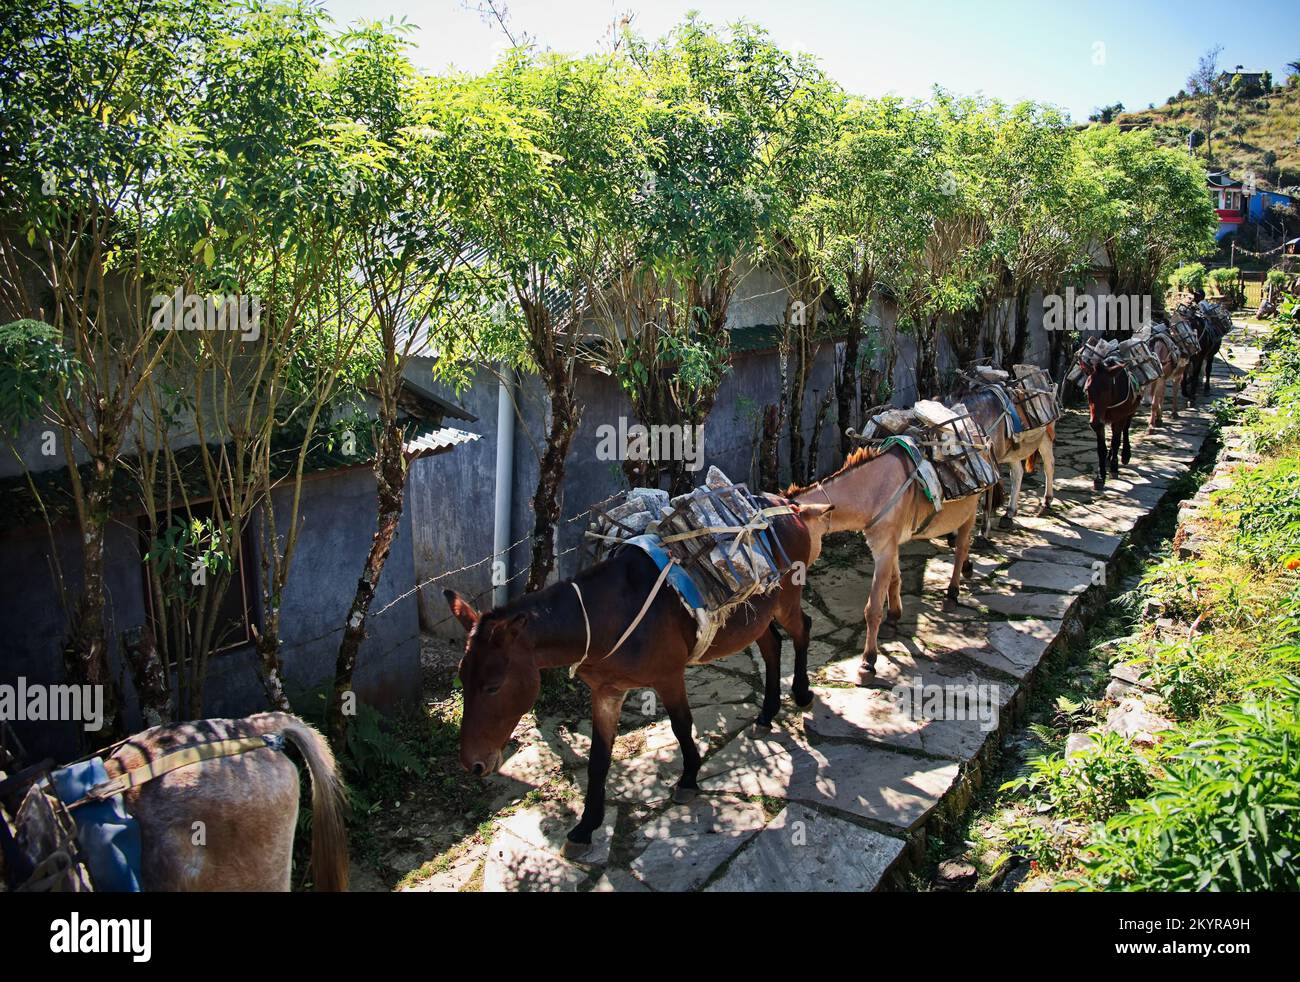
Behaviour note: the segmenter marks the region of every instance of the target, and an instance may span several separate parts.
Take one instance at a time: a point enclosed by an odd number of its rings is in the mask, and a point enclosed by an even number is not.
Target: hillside
[[[1293,75],[1290,85],[1267,94],[1237,96],[1225,92],[1217,97],[1218,115],[1211,131],[1213,156],[1205,162],[1210,169],[1225,169],[1238,179],[1253,170],[1259,187],[1270,190],[1300,185],[1300,84]],[[1123,128],[1151,128],[1162,143],[1186,147],[1188,132],[1200,128],[1194,99],[1176,97],[1173,101],[1156,108],[1117,114],[1113,122]],[[1200,158],[1206,158],[1206,147],[1203,142],[1195,151]],[[1270,152],[1277,158],[1269,163]]]

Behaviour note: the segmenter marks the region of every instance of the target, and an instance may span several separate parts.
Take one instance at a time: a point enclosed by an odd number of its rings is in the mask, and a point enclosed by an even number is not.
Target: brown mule
[[[575,859],[585,853],[604,818],[605,784],[625,693],[638,688],[653,688],[662,701],[682,751],[684,769],[673,796],[679,804],[695,797],[701,757],[694,741],[684,675],[696,638],[697,623],[667,584],[655,592],[661,572],[641,548],[623,547],[608,559],[573,577],[481,614],[454,591],[444,591],[450,607],[468,634],[459,672],[465,701],[460,734],[460,757],[463,768],[483,777],[500,764],[502,749],[540,691],[540,669],[571,665],[590,689],[593,727],[584,810],[578,825],[568,833],[565,853]],[[806,670],[811,619],[802,612],[801,596],[813,540],[804,519],[817,519],[829,508],[815,504],[772,519],[772,528],[793,565],[776,588],[737,607],[721,626],[700,663],[737,653],[756,641],[765,663],[765,693],[757,725],[768,727],[780,708],[780,642],[776,623],[793,639],[796,659],[792,690],[796,703],[804,708],[813,701]]]
[[[1179,414],[1179,401],[1185,372],[1188,366],[1188,359],[1184,357],[1171,336],[1162,332],[1153,332],[1148,340],[1148,346],[1161,365],[1161,376],[1150,384],[1148,391],[1151,402],[1149,429],[1155,429],[1163,424],[1163,402],[1165,397],[1166,383],[1170,383],[1172,399],[1171,416],[1176,419]]]
[[[999,528],[1010,529],[1017,515],[1024,474],[1032,470],[1035,454],[1041,459],[1044,470],[1045,486],[1044,497],[1037,514],[1043,516],[1049,514],[1054,497],[1054,448],[1055,426],[1051,424],[1033,429],[1022,429],[1015,440],[1007,434],[1005,415],[1009,411],[995,393],[986,387],[959,396],[956,404],[964,407],[983,432],[989,443],[993,459],[998,465],[1007,464],[1011,475],[1011,491],[1006,511],[999,521]],[[997,489],[996,485],[984,493],[983,526],[985,534],[991,531]]]
[[[283,752],[266,747],[234,755],[205,760],[172,770],[124,792],[124,807],[139,823],[141,834],[141,887],[147,891],[289,891],[291,884],[292,855],[299,803],[298,767]],[[139,733],[117,746],[104,762],[110,779],[157,761],[169,752],[199,744],[279,733],[297,748],[308,765],[312,786],[312,871],[316,891],[347,890],[348,862],[342,783],[329,745],[317,731],[293,715],[271,712],[240,719],[209,719],[159,726]]]
[[[1097,437],[1098,469],[1093,482],[1094,490],[1104,490],[1107,468],[1111,477],[1118,477],[1120,461],[1127,465],[1131,460],[1130,431],[1132,420],[1140,405],[1143,389],[1136,384],[1124,364],[1113,357],[1104,359],[1100,364],[1080,356],[1079,364],[1084,377],[1083,388],[1088,400],[1091,427]],[[1107,425],[1111,430],[1110,446],[1108,450],[1105,432]]]
[[[976,494],[945,503],[937,513],[919,483],[915,466],[905,451],[895,446],[880,455],[865,447],[850,454],[843,467],[830,476],[806,488],[791,488],[788,494],[801,505],[822,502],[833,505],[833,511],[808,525],[814,534],[811,562],[819,556],[822,535],[834,531],[862,531],[873,556],[873,577],[864,615],[867,630],[858,682],[866,685],[874,678],[879,636],[888,592],[888,629],[893,632],[902,616],[899,546],[914,538],[940,538],[956,532],[952,578],[946,592],[946,605],[955,605],[959,595],[959,584],[970,553],[972,533],[983,494]]]

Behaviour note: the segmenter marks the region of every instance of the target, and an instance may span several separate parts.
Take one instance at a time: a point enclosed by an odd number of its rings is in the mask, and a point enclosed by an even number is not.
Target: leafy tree
[[[47,322],[80,368],[69,388],[56,390],[54,407],[70,477],[81,543],[81,591],[73,606],[65,654],[72,681],[104,687],[106,732],[117,732],[119,718],[106,648],[104,560],[105,538],[114,481],[147,378],[163,357],[171,334],[151,331],[151,299],[158,286],[154,269],[187,265],[171,251],[185,239],[174,230],[193,224],[197,205],[178,193],[202,152],[192,125],[202,69],[223,18],[221,5],[204,0],[109,0],[92,4],[62,0],[31,0],[6,7],[0,17],[0,40],[6,53],[0,76],[0,320],[27,317]]]
[[[1087,180],[1095,181],[1097,206],[1089,216],[1091,235],[1104,250],[1111,264],[1111,292],[1118,294],[1154,295],[1170,270],[1180,261],[1189,261],[1212,250],[1217,222],[1212,205],[1204,191],[1204,174],[1194,160],[1175,149],[1159,147],[1147,131],[1121,133],[1113,129],[1093,129],[1079,135]]]
[[[627,390],[638,419],[646,425],[703,426],[729,364],[728,311],[738,280],[745,275],[756,238],[771,216],[780,147],[784,145],[785,108],[813,74],[810,61],[784,53],[759,29],[742,21],[723,33],[692,17],[658,42],[627,36],[627,55],[646,80],[650,95],[646,130],[655,153],[649,159],[642,192],[632,203],[618,238],[616,268],[598,318],[607,348],[601,360]],[[687,490],[691,480],[682,460],[669,462],[628,461],[624,467],[633,483],[658,483],[660,471],[668,470],[674,490]]]
[[[940,160],[942,137],[935,114],[923,108],[890,98],[879,100],[847,99],[839,108],[809,176],[813,192],[796,208],[790,233],[818,279],[828,285],[821,302],[832,333],[845,335],[845,354],[836,379],[836,399],[841,453],[847,455],[851,446],[844,431],[853,421],[864,320],[880,288],[897,297],[917,274],[936,214],[944,207],[956,181]],[[892,375],[894,346],[884,344],[887,377]]]
[[[647,138],[641,83],[624,61],[612,57],[566,58],[557,56],[533,57],[517,49],[480,82],[480,97],[501,106],[515,119],[528,155],[498,178],[493,196],[475,203],[474,232],[508,286],[515,315],[508,322],[513,329],[493,336],[503,358],[539,374],[549,399],[549,421],[532,503],[534,516],[528,590],[542,588],[555,566],[554,533],[560,517],[565,461],[582,413],[575,392],[576,372],[582,352],[589,298],[603,290],[614,266],[614,243],[629,202],[642,182]]]

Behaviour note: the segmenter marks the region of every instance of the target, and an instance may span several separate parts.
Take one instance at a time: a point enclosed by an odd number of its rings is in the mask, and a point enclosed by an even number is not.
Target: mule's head
[[[521,718],[533,705],[540,691],[541,675],[526,630],[528,613],[481,613],[454,591],[446,590],[444,594],[453,614],[467,631],[466,648],[458,669],[464,701],[460,735],[460,759],[463,767],[478,777],[493,773],[500,762],[503,749]]]

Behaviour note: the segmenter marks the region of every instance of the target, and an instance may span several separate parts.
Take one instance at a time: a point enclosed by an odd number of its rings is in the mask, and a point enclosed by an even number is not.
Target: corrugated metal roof
[[[408,457],[415,459],[434,455],[452,450],[457,446],[479,439],[479,435],[451,427],[443,427],[414,435],[404,443],[403,448]]]

